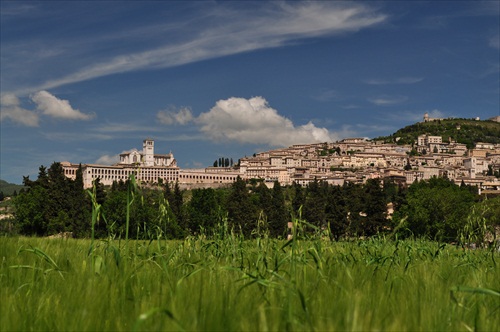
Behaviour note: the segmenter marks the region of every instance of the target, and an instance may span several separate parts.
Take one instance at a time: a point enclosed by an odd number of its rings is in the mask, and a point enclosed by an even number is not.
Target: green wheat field
[[[451,245],[425,241],[404,241],[377,239],[348,242],[333,242],[324,239],[279,241],[265,237],[249,240],[231,234],[219,239],[191,238],[181,241],[156,239],[148,241],[92,240],[5,237],[0,239],[1,283],[0,330],[113,331],[156,330],[194,331],[198,330],[277,331],[291,330],[326,331],[346,330],[351,331],[427,331],[431,330],[500,331],[500,254],[490,250],[467,250]]]

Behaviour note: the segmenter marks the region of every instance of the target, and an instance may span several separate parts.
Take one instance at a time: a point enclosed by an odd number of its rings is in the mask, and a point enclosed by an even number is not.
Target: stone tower
[[[145,166],[154,166],[154,140],[150,139],[145,139],[143,142],[143,155],[144,159],[143,161]]]

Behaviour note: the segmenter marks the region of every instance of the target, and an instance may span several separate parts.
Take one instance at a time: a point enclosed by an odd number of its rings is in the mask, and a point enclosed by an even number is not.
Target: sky
[[[40,164],[48,167],[54,162],[114,164],[120,153],[135,148],[141,150],[144,138],[155,139],[155,153],[162,154],[172,152],[180,168],[198,168],[210,166],[220,157],[238,159],[258,152],[302,143],[331,142],[350,137],[375,137],[392,134],[398,129],[422,120],[424,112],[434,117],[490,118],[500,114],[500,1],[278,1],[8,1],[0,0],[0,179],[20,184],[24,175],[36,180]]]

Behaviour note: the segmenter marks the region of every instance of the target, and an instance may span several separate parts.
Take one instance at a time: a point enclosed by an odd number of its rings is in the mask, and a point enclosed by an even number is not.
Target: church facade
[[[177,166],[177,162],[172,153],[164,154],[155,154],[154,145],[154,140],[146,138],[143,142],[143,147],[142,151],[135,149],[124,152],[119,155],[119,162],[113,165],[82,164],[84,188],[92,188],[94,180],[98,179],[104,186],[111,186],[114,182],[127,181],[133,173],[138,183],[151,185],[163,182],[173,183],[177,182],[184,187],[211,186],[217,186],[230,184],[234,182],[241,173],[232,169],[225,168],[188,169],[182,170]],[[79,164],[74,164],[66,161],[61,163],[66,177],[75,179]]]
[[[179,178],[179,168],[175,159],[172,153],[164,154],[154,154],[154,140],[146,138],[143,142],[143,151],[135,149],[120,154],[120,159],[117,164],[111,165],[82,164],[84,188],[88,188],[92,187],[94,181],[98,178],[102,184],[108,186],[113,184],[113,182],[125,181],[129,179],[130,175],[134,174],[135,178],[140,182],[152,183],[167,182],[176,182]],[[72,179],[76,178],[76,174],[79,164],[73,164],[69,162],[62,162],[61,164],[67,177]]]

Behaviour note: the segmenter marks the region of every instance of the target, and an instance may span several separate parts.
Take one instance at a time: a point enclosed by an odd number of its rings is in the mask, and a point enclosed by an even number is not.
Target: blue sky
[[[332,141],[348,137],[374,137],[390,134],[402,127],[421,120],[424,113],[441,117],[489,118],[500,114],[500,6],[498,1],[356,1],[344,2],[156,1],[2,1],[0,29],[1,156],[0,179],[21,184],[23,174],[35,179],[40,165],[50,166],[54,161],[70,161],[74,163],[115,163],[118,153],[142,146],[143,138],[155,138],[155,153],[173,152],[181,168],[206,167],[221,156],[236,159],[256,152],[293,144]]]

